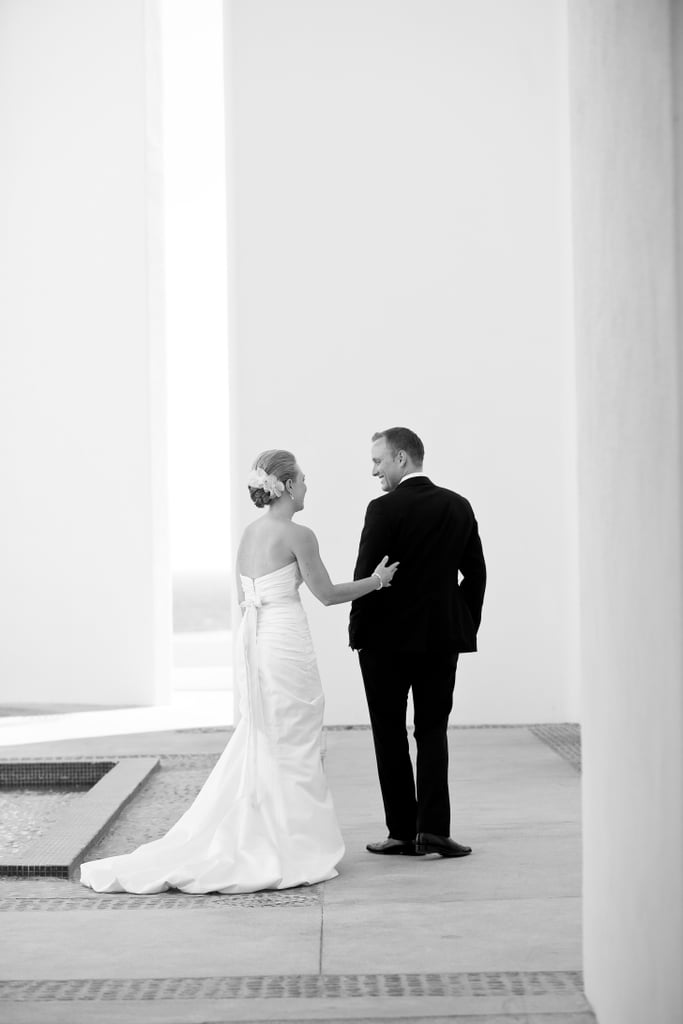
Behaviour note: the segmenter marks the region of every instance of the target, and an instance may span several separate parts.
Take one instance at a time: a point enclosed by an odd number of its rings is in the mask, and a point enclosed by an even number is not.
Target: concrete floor
[[[229,1021],[456,1021],[460,1024],[586,1024],[594,1020],[581,990],[580,895],[580,783],[575,769],[526,727],[451,730],[453,837],[474,847],[473,856],[459,860],[372,856],[364,843],[385,836],[370,734],[366,729],[326,732],[326,765],[348,850],[336,880],[310,888],[246,897],[195,897],[169,893],[154,897],[98,896],[70,881],[0,879],[0,1019],[6,1024],[73,1024],[121,1022],[178,1024]],[[170,763],[181,754],[202,763],[222,749],[229,734],[217,730],[77,738],[0,748],[0,757],[162,753]]]

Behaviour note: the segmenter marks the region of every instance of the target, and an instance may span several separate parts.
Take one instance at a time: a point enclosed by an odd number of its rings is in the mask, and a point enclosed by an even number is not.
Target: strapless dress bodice
[[[264,575],[253,578],[239,574],[244,594],[243,608],[257,608],[299,602],[299,588],[303,582],[297,561],[293,561],[278,569]]]

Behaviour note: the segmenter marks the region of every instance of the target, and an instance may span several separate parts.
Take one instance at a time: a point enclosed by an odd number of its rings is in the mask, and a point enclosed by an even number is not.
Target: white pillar
[[[5,214],[0,234],[1,304],[0,442],[2,449],[0,616],[3,638],[0,647],[1,700],[148,704],[166,696],[169,676],[170,604],[165,538],[163,370],[160,315],[158,113],[156,31],[152,9],[138,0],[5,0],[0,7],[0,196]]]
[[[601,1024],[672,1024],[683,1013],[683,704],[681,640],[681,480],[679,338],[676,309],[674,139],[671,14],[669,2],[571,0],[569,8],[574,190],[581,574],[581,630],[583,645],[584,845],[584,933],[586,989]]]
[[[302,521],[314,528],[334,581],[350,579],[367,502],[380,492],[370,476],[370,437],[377,429],[407,425],[424,437],[427,469],[436,482],[467,495],[477,512],[491,573],[478,656],[460,659],[454,719],[468,722],[575,720],[577,676],[574,397],[570,279],[567,85],[564,4],[545,0],[446,2],[439,0],[338,0],[226,0],[231,274],[231,418],[235,539],[254,514],[244,482],[252,459],[262,448],[290,447],[308,475],[309,495]],[[363,722],[367,715],[356,659],[347,648],[348,607],[325,608],[307,601],[326,693],[329,722]]]

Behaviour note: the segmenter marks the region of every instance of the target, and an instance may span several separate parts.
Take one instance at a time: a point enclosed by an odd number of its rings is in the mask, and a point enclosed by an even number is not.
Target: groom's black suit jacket
[[[439,487],[423,476],[404,480],[391,492],[372,501],[367,508],[353,579],[361,579],[371,574],[384,555],[400,564],[390,587],[352,602],[349,631],[350,645],[353,649],[382,647],[386,644],[394,650],[454,653],[475,651],[486,580],[486,569],[476,520],[469,502],[463,497],[447,489]]]

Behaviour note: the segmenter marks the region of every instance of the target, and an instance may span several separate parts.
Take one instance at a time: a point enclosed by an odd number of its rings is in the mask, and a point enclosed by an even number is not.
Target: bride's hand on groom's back
[[[389,587],[399,566],[399,562],[388,564],[388,555],[383,558],[374,571],[373,575],[377,575],[380,579],[383,587]]]

